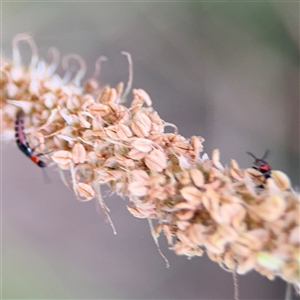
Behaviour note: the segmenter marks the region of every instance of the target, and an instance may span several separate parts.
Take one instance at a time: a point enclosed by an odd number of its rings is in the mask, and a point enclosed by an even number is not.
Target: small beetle
[[[252,167],[262,173],[266,180],[267,179],[271,177],[271,167],[268,162],[265,161],[265,160],[268,155],[270,151],[268,150],[266,150],[266,151],[262,158],[260,159],[258,158],[250,152],[247,152],[248,155],[252,156],[255,160]]]
[[[34,154],[35,149],[31,149],[25,135],[24,130],[24,118],[23,111],[19,110],[17,113],[15,125],[15,137],[18,148],[28,157],[35,163],[40,167],[43,168],[47,166],[45,162],[38,157],[44,154]]]

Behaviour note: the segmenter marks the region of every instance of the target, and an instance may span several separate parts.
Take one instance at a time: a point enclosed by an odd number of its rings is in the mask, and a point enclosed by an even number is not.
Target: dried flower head
[[[130,203],[127,207],[132,216],[149,219],[152,235],[159,250],[157,239],[161,232],[166,236],[170,248],[179,255],[200,256],[205,252],[214,261],[239,274],[254,270],[272,279],[277,275],[299,288],[299,231],[300,225],[299,210],[300,204],[299,195],[293,191],[288,177],[280,171],[272,171],[271,178],[266,179],[257,169],[240,169],[236,161],[232,160],[229,168],[221,164],[219,151],[214,149],[211,160],[206,154],[201,158],[203,138],[196,135],[188,139],[178,134],[176,126],[163,121],[152,107],[152,99],[143,89],[133,89],[133,99],[128,108],[123,103],[131,90],[132,80],[132,62],[129,54],[124,52],[129,62],[129,79],[123,93],[123,82],[116,87],[103,86],[97,81],[103,56],[97,60],[94,75],[83,84],[86,68],[84,60],[79,55],[71,54],[61,58],[65,74],[61,77],[55,73],[59,63],[59,54],[55,48],[48,49],[53,61],[47,62],[39,58],[36,44],[29,34],[19,34],[12,40],[13,58],[2,57],[1,72],[1,95],[2,139],[14,140],[14,124],[16,113],[20,108],[24,111],[26,131],[30,144],[38,144],[44,152],[52,151],[48,156],[61,170],[70,172],[70,180],[66,179],[64,172],[60,172],[63,182],[73,190],[78,201],[87,201],[96,198],[115,232],[109,211],[101,196],[100,185],[106,184],[119,195],[129,197]],[[29,65],[23,64],[18,46],[20,42],[27,42],[33,51]],[[80,66],[75,73],[71,71],[71,60]],[[164,133],[165,126],[174,126],[174,133]]]

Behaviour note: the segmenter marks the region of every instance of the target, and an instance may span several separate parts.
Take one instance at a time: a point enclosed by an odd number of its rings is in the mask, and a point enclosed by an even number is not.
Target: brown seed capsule
[[[211,188],[207,188],[207,192],[203,193],[202,201],[204,206],[209,212],[216,211],[217,211],[220,205],[220,198],[218,193],[212,189]]]
[[[177,180],[182,184],[185,185],[189,185],[187,184],[191,183],[190,175],[188,171],[189,170],[186,170],[180,173],[175,175]]]
[[[247,245],[239,244],[241,243],[233,242],[235,243],[231,243],[230,247],[232,252],[236,255],[243,257],[247,257],[247,256],[251,255],[252,251]]]
[[[80,125],[84,128],[90,128],[91,126],[91,125],[86,119],[84,115],[80,112],[78,112],[78,114],[77,114],[79,119]]]
[[[153,146],[152,147],[153,142],[150,140],[142,138],[136,138],[131,144],[132,147],[142,152],[148,153],[152,150]]]
[[[105,86],[102,91],[99,98],[97,99],[99,103],[106,104],[115,102],[117,99],[117,93],[115,89],[107,86]]]
[[[254,251],[260,250],[264,247],[264,243],[268,241],[270,237],[270,233],[268,230],[264,229],[253,229],[255,230],[250,230],[239,235],[237,239],[237,243],[246,247],[250,250],[256,250]]]
[[[80,101],[79,101],[78,97],[74,96],[70,96],[69,98],[68,96],[68,99],[66,103],[66,107],[71,111],[78,109],[80,105]]]
[[[136,116],[131,125],[131,129],[133,133],[137,136],[141,138],[147,137],[148,136],[151,129],[151,122],[149,118],[144,114],[141,113]]]
[[[140,197],[147,195],[148,191],[148,189],[145,185],[144,183],[137,181],[133,181],[135,182],[131,182],[128,186],[128,190],[134,195]]]
[[[110,137],[110,138],[115,140],[119,140],[119,137],[117,133],[117,129],[116,126],[107,126],[109,127],[105,128],[105,131],[108,137]]]
[[[200,191],[196,188],[192,186],[188,186],[190,187],[185,187],[180,190],[180,193],[184,199],[186,199],[188,202],[189,203],[195,206],[201,204],[202,200],[202,192]]]
[[[142,170],[134,170],[130,172],[131,179],[132,178],[134,179],[132,180],[141,181],[145,183],[149,180],[149,176],[146,171]]]
[[[41,98],[45,104],[46,107],[50,109],[52,109],[55,105],[57,103],[57,99],[55,95],[56,94],[54,94],[50,92],[46,93],[41,96]]]
[[[76,143],[73,147],[72,151],[73,161],[76,164],[80,163],[84,163],[86,160],[86,151],[83,145],[79,143]]]
[[[264,220],[270,222],[275,221],[280,218],[283,214],[286,208],[286,203],[284,199],[278,195],[270,195],[270,196],[266,198],[263,202],[258,205],[257,204],[254,208],[254,212],[260,217]]]
[[[231,167],[230,170],[230,174],[232,177],[233,178],[237,180],[242,180],[244,176],[244,174],[242,170],[240,170],[238,165],[236,161],[232,159],[231,162],[232,169]]]
[[[286,174],[280,171],[276,170],[272,170],[271,172],[271,176],[274,180],[277,186],[283,191],[289,189],[291,187],[291,183],[290,180]]]
[[[239,170],[239,166],[236,160],[232,159],[231,159],[230,163],[232,168],[237,169]]]
[[[115,154],[116,162],[121,165],[127,168],[132,168],[136,165],[135,164],[133,160],[118,154]]]
[[[184,231],[190,226],[190,222],[188,221],[182,220],[178,220],[176,223],[176,224],[178,228],[179,229],[183,231]]]
[[[128,152],[128,157],[134,160],[140,160],[144,158],[147,154],[148,153],[142,152],[136,149],[133,149]]]
[[[145,163],[149,169],[159,172],[163,171],[166,168],[167,164],[166,158],[164,153],[156,149],[154,149],[144,158]]]
[[[195,159],[198,159],[199,157],[200,152],[204,151],[203,150],[203,147],[202,142],[205,140],[201,137],[195,136],[192,136],[191,139],[191,145],[193,153]]]
[[[109,113],[109,108],[105,105],[101,103],[97,103],[93,104],[88,107],[88,111],[93,115],[100,115],[102,117],[107,116]]]
[[[194,211],[192,210],[182,210],[176,213],[176,217],[180,220],[190,220],[194,215]]]
[[[184,231],[178,230],[176,233],[177,238],[185,245],[187,245],[191,247],[193,247],[194,246],[193,242],[189,240],[189,239]]]
[[[236,270],[238,274],[245,274],[251,270],[253,270],[255,266],[256,262],[256,260],[255,255],[251,253],[251,254],[245,257],[245,260],[239,262],[239,265],[237,266],[237,270]]]
[[[183,210],[181,209],[188,210],[194,210],[195,208],[196,207],[192,204],[187,202],[181,202],[176,204],[175,204],[173,209],[176,211],[177,210]]]
[[[225,248],[225,244],[223,239],[218,235],[220,234],[215,234],[213,235],[207,235],[206,239],[204,241],[204,245],[208,251],[209,251],[216,254],[220,254],[224,253]]]
[[[142,218],[147,218],[147,216],[140,212],[137,208],[129,206],[126,206],[128,210],[134,217],[140,218],[144,219]]]
[[[224,170],[224,169],[221,163],[220,162],[220,153],[218,149],[214,149],[212,153],[212,159],[214,166],[220,170]]]
[[[253,168],[248,168],[244,171],[247,172],[252,178],[252,179],[257,185],[264,184],[265,180],[265,178],[260,171],[257,170]]]
[[[205,237],[205,226],[204,226],[201,224],[193,223],[195,224],[191,224],[191,225],[188,229],[187,233],[189,237],[189,238],[194,244],[199,246],[203,245]]]
[[[83,202],[88,201],[94,198],[95,196],[95,192],[93,188],[89,185],[81,182],[76,185],[76,187],[78,192],[81,196],[85,198],[86,199],[82,200]]]
[[[95,104],[95,100],[92,96],[88,94],[89,95],[84,95],[82,98],[82,103],[83,101],[82,107],[81,107],[84,112],[89,106],[91,106],[94,102]]]
[[[133,89],[133,93],[134,97],[142,100],[146,103],[147,106],[151,106],[152,104],[152,102],[150,96],[142,89]]]
[[[125,141],[132,136],[132,133],[128,126],[127,126],[123,124],[120,124],[116,126],[116,132],[120,140]]]
[[[196,187],[202,187],[205,182],[204,177],[202,172],[197,169],[190,169],[190,175]]]
[[[70,151],[62,150],[58,150],[60,151],[56,151],[53,155],[51,155],[52,160],[58,164],[59,165],[65,165],[69,163],[72,159],[73,157],[71,152]]]

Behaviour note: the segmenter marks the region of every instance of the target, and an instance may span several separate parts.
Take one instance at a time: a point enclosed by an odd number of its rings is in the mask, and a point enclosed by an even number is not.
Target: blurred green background
[[[178,126],[180,134],[185,136],[200,135],[205,138],[204,150],[210,154],[215,147],[220,149],[222,163],[229,164],[231,157],[239,161],[241,167],[250,167],[253,159],[245,154],[250,150],[260,158],[266,149],[272,149],[268,160],[273,168],[289,173],[295,187],[299,185],[299,3],[295,2],[161,2],[42,2],[2,2],[2,47],[6,55],[11,56],[11,39],[17,33],[30,32],[34,35],[41,55],[45,57],[49,46],[57,46],[62,55],[75,52],[85,58],[88,66],[87,76],[93,73],[95,61],[99,55],[106,55],[110,60],[103,64],[100,80],[113,86],[127,79],[128,68],[126,59],[120,52],[124,50],[131,53],[134,61],[134,88],[143,88],[150,94],[154,107],[163,119]],[[96,214],[94,203],[78,203],[72,194],[61,183],[57,172],[49,171],[53,183],[46,185],[40,170],[20,153],[14,144],[3,144],[2,184],[3,190],[2,206],[3,212],[2,267],[3,299],[233,299],[232,277],[206,258],[195,258],[190,261],[169,251],[164,238],[160,238],[162,249],[170,261],[171,269],[166,269],[163,261],[157,252],[146,221],[133,218],[125,208],[126,201],[114,196],[105,197],[119,234],[115,237],[103,217]],[[272,282],[253,272],[239,277],[240,299],[283,299],[286,284],[278,279]],[[21,48],[25,58],[29,59],[29,48],[24,44]]]

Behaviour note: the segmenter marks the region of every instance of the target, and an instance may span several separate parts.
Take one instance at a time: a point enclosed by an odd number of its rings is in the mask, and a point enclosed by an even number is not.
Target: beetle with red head
[[[28,157],[35,163],[40,167],[43,168],[47,166],[46,163],[39,157],[44,154],[34,154],[34,149],[30,148],[28,141],[24,132],[24,118],[23,111],[19,110],[17,113],[15,125],[15,137],[18,148]]]
[[[265,161],[265,160],[268,155],[270,151],[268,150],[266,150],[266,151],[262,158],[258,158],[253,154],[251,152],[247,152],[248,155],[252,156],[255,160],[252,167],[262,173],[266,180],[267,179],[271,177],[271,167],[268,162]]]

